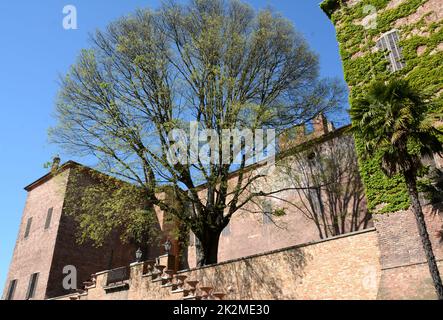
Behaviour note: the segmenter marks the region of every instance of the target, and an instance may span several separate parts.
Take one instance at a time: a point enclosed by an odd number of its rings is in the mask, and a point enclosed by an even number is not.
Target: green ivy
[[[387,69],[389,62],[385,57],[385,53],[372,50],[375,46],[375,42],[380,35],[394,28],[395,21],[413,14],[426,0],[411,0],[405,1],[395,8],[387,10],[386,7],[391,0],[363,0],[351,7],[344,5],[340,0],[325,0],[320,6],[335,24],[342,59],[345,79],[350,88],[350,100],[351,108],[355,99],[365,93],[366,86],[372,79],[387,80],[393,75]],[[406,67],[395,74],[404,77],[415,86],[428,94],[434,95],[443,89],[443,52],[436,50],[437,46],[443,42],[443,28],[441,22],[427,23],[425,17],[413,24],[399,27],[401,38],[400,44],[403,51]],[[360,138],[356,137],[356,147],[359,158],[361,176],[365,186],[369,210],[379,213],[393,212],[409,208],[409,198],[403,178],[399,175],[389,178],[383,174],[380,168],[380,155],[368,160],[364,156],[363,145]],[[355,23],[362,20],[367,14],[363,9],[368,5],[374,6],[378,12],[376,29],[365,30],[363,26]],[[436,101],[435,115],[443,116],[443,94]],[[429,37],[411,34],[414,29],[429,32]],[[418,46],[427,46],[422,55],[418,56],[417,51]],[[360,56],[354,56],[359,52],[364,54]]]
[[[320,5],[321,9],[327,14],[330,19],[331,17],[334,12],[334,11],[338,9],[340,5],[340,1],[338,0],[324,0]]]
[[[419,6],[426,2],[426,0],[409,0],[404,2],[396,8],[385,11],[378,15],[377,20],[377,29],[372,29],[370,30],[373,35],[383,33],[392,29],[394,22],[399,19],[408,16],[413,13],[417,10]],[[384,1],[386,6],[390,1]]]

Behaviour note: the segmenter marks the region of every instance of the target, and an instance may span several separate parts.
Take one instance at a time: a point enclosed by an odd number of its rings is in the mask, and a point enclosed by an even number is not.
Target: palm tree
[[[375,82],[370,85],[367,95],[363,98],[356,100],[351,111],[355,133],[364,141],[365,148],[364,157],[381,156],[381,168],[388,177],[400,173],[404,178],[427,260],[438,298],[443,301],[443,286],[427,229],[417,189],[417,174],[422,166],[421,159],[426,156],[443,153],[443,148],[438,138],[441,132],[434,127],[432,121],[428,116],[429,105],[426,98],[413,88],[407,81],[395,79],[387,83]]]

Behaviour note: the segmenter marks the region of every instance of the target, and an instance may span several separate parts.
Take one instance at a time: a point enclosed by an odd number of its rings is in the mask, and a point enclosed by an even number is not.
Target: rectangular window
[[[37,284],[39,273],[35,273],[31,275],[28,287],[28,290],[26,295],[26,299],[30,299],[34,297],[36,286],[37,288]]]
[[[31,227],[32,221],[32,217],[31,217],[29,218],[28,218],[26,227],[24,236],[25,240],[29,235]]]
[[[263,224],[268,224],[272,222],[272,220],[271,218],[273,209],[272,208],[272,202],[267,200],[266,199],[263,203]]]
[[[17,280],[12,280],[10,283],[7,294],[6,299],[7,300],[12,300],[14,295],[17,283]]]
[[[222,235],[226,237],[230,235],[231,232],[230,223],[223,229],[222,234]]]
[[[402,49],[399,45],[400,38],[397,30],[391,30],[380,37],[376,44],[377,48],[380,50],[387,50],[387,58],[390,62],[390,66],[389,68],[391,72],[394,72],[400,70],[405,67],[405,63],[403,61]]]
[[[54,208],[50,208],[47,213],[47,215],[45,225],[45,229],[48,229],[50,226],[52,217],[53,209]]]

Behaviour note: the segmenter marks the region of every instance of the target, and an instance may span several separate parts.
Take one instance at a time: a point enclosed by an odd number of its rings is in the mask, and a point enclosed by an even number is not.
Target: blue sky
[[[138,8],[157,7],[160,1],[154,0],[54,0],[34,1],[16,0],[14,1],[0,1],[0,193],[1,200],[0,211],[0,293],[3,289],[11,258],[26,197],[23,187],[46,173],[43,164],[51,159],[54,154],[60,154],[63,161],[71,159],[81,162],[86,161],[63,155],[56,146],[48,144],[47,129],[55,123],[52,116],[57,88],[57,76],[66,72],[82,48],[88,47],[88,34],[107,25],[111,21]],[[320,55],[321,70],[322,76],[343,78],[342,69],[333,26],[318,6],[319,0],[243,0],[256,8],[271,7],[293,21],[296,27],[305,37],[313,50]],[[64,30],[62,24],[63,16],[63,7],[70,4],[74,5],[78,12],[78,30]]]

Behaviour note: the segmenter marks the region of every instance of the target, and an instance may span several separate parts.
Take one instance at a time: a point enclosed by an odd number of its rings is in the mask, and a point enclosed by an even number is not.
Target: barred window
[[[24,236],[25,240],[29,235],[32,223],[32,217],[28,218],[26,227]]]
[[[391,72],[394,72],[400,70],[405,67],[405,63],[403,61],[402,49],[399,45],[400,38],[398,30],[391,30],[380,37],[377,42],[376,45],[379,50],[387,50],[387,58],[390,63],[389,68]]]
[[[50,226],[53,212],[53,208],[49,208],[47,214],[45,225],[45,229],[48,229]]]
[[[35,290],[36,290],[39,273],[35,273],[31,275],[29,283],[27,292],[26,297],[27,300],[33,298],[35,294]]]
[[[17,280],[15,279],[11,281],[9,286],[6,298],[6,300],[12,300],[14,295],[17,283]]]

